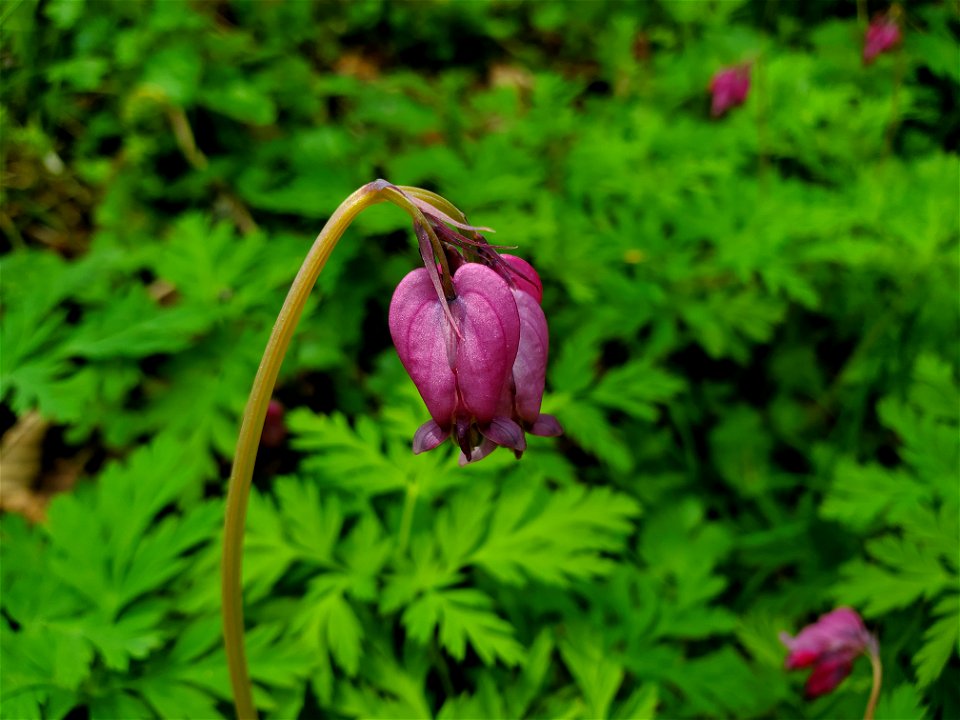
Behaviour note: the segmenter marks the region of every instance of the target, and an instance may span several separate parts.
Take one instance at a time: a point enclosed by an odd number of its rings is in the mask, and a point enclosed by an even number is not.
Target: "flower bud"
[[[731,108],[744,103],[748,95],[750,87],[750,68],[748,64],[720,69],[712,78],[709,87],[712,96],[711,107],[711,116],[716,117],[722,116]]]
[[[779,637],[789,651],[785,666],[789,670],[812,667],[812,671],[806,683],[806,696],[812,698],[831,692],[851,673],[853,661],[862,653],[877,654],[877,639],[868,632],[859,615],[851,608],[840,608],[822,616],[814,623],[805,627],[795,638],[783,632]]]
[[[872,63],[876,57],[894,48],[901,42],[902,36],[900,28],[891,16],[882,15],[875,18],[868,27],[864,39],[863,60],[866,65]]]

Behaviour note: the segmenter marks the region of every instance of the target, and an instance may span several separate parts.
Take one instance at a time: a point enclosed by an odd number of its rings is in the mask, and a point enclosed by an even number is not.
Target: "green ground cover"
[[[226,475],[249,385],[287,287],[321,224],[348,193],[376,177],[437,190],[538,267],[552,342],[544,409],[564,423],[564,438],[534,439],[521,462],[502,450],[477,465],[459,469],[453,447],[414,457],[408,443],[427,413],[391,346],[385,318],[393,287],[419,260],[407,216],[388,205],[365,212],[340,244],[319,283],[275,392],[286,408],[287,440],[261,454],[248,524],[245,585],[250,663],[260,710],[269,717],[860,718],[871,683],[866,661],[833,693],[809,703],[777,637],[842,604],[856,608],[879,638],[885,676],[877,718],[960,717],[958,529],[960,78],[957,3],[917,2],[895,7],[904,42],[865,65],[862,39],[876,2],[233,2],[12,0],[0,5],[3,184],[0,379],[5,508],[0,528],[0,715],[4,718],[216,718],[232,712],[220,627],[218,565]],[[750,62],[751,86],[746,103],[714,119],[707,87],[718,68]]]

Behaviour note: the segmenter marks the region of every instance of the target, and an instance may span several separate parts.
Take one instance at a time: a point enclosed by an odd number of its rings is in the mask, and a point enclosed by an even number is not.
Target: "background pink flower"
[[[902,33],[896,22],[887,15],[876,17],[868,26],[865,36],[863,52],[864,63],[869,64],[879,55],[896,47],[902,41]]]
[[[811,698],[831,692],[850,674],[854,660],[862,653],[877,654],[877,641],[867,630],[857,612],[849,608],[842,607],[822,616],[815,622],[805,627],[794,637],[784,632],[779,637],[789,651],[785,666],[789,670],[812,667],[812,671],[806,683],[806,695]]]
[[[712,95],[711,110],[711,115],[715,117],[721,116],[731,108],[744,103],[748,95],[750,87],[750,66],[745,64],[719,70],[711,80],[709,88]]]

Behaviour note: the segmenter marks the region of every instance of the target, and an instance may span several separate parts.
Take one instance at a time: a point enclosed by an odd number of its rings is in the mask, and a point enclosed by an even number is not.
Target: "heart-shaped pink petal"
[[[525,292],[515,292],[514,296],[517,306],[520,319],[520,339],[517,356],[512,370],[515,387],[515,405],[518,416],[526,423],[533,424],[539,416],[544,388],[549,343],[547,322],[541,307],[532,296]]]
[[[506,282],[494,270],[476,263],[468,263],[457,269],[453,281],[458,297],[450,303],[451,310],[459,326],[461,335],[457,344],[456,365],[456,382],[462,404],[462,410],[476,419],[479,424],[486,425],[493,419],[503,387],[512,369],[520,339],[520,321],[514,296]]]
[[[390,333],[401,361],[420,393],[432,417],[441,429],[449,430],[456,405],[456,379],[448,355],[448,345],[457,342],[427,270],[420,267],[408,273],[396,288],[390,305],[389,316]]]

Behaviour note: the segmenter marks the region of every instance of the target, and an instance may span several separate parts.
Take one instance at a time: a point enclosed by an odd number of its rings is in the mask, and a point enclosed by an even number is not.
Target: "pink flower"
[[[851,608],[840,608],[822,616],[814,623],[805,627],[795,638],[783,632],[779,637],[789,651],[786,663],[787,670],[812,667],[812,671],[806,683],[806,696],[812,698],[831,692],[850,674],[854,660],[863,652],[874,656],[878,651],[876,638],[868,632],[859,615]]]
[[[517,354],[509,377],[503,388],[498,408],[498,414],[512,418],[524,431],[534,435],[548,437],[561,435],[563,431],[555,417],[540,412],[544,389],[549,345],[549,336],[546,318],[540,306],[542,295],[542,285],[538,274],[529,263],[518,257],[504,254],[500,256],[504,263],[497,266],[500,274],[511,282],[511,292],[517,307],[520,324],[520,336]],[[480,459],[496,449],[496,445],[488,441],[481,444],[474,459]],[[523,451],[515,449],[515,453],[519,458]]]
[[[865,36],[863,52],[863,59],[865,64],[870,64],[877,56],[894,48],[901,42],[902,36],[900,28],[894,20],[888,15],[882,15],[874,18],[868,27]]]
[[[414,269],[400,283],[394,292],[389,311],[390,332],[401,361],[423,398],[432,419],[419,428],[414,437],[413,450],[418,453],[435,448],[452,434],[468,462],[473,459],[474,450],[486,440],[497,446],[508,446],[521,453],[526,446],[523,430],[509,415],[497,414],[500,398],[515,361],[520,340],[520,320],[517,306],[507,282],[490,268],[478,263],[466,263],[455,271],[452,282],[457,296],[448,302],[438,296],[429,272],[423,268]]]
[[[747,63],[740,65],[721,69],[712,77],[709,88],[712,95],[711,110],[711,116],[716,117],[722,116],[728,109],[745,103],[750,87],[750,67]]]
[[[540,410],[544,389],[549,346],[549,334],[546,318],[540,305],[542,297],[542,284],[536,271],[526,260],[510,255],[502,255],[514,278],[515,286],[511,288],[519,313],[521,333],[517,356],[512,369],[512,381],[504,389],[512,391],[513,416],[527,431],[539,436],[555,436],[563,434],[559,424],[551,415],[540,414]]]
[[[510,447],[519,459],[526,448],[525,431],[549,437],[563,433],[557,420],[539,412],[543,393],[548,347],[547,323],[540,305],[543,289],[535,269],[520,258],[499,255],[480,232],[488,229],[458,221],[423,198],[396,189],[424,216],[414,222],[424,266],[409,273],[398,285],[390,302],[389,329],[400,359],[420,393],[432,418],[418,429],[413,440],[414,454],[434,449],[450,436],[462,450],[461,465],[479,460],[500,446]]]

